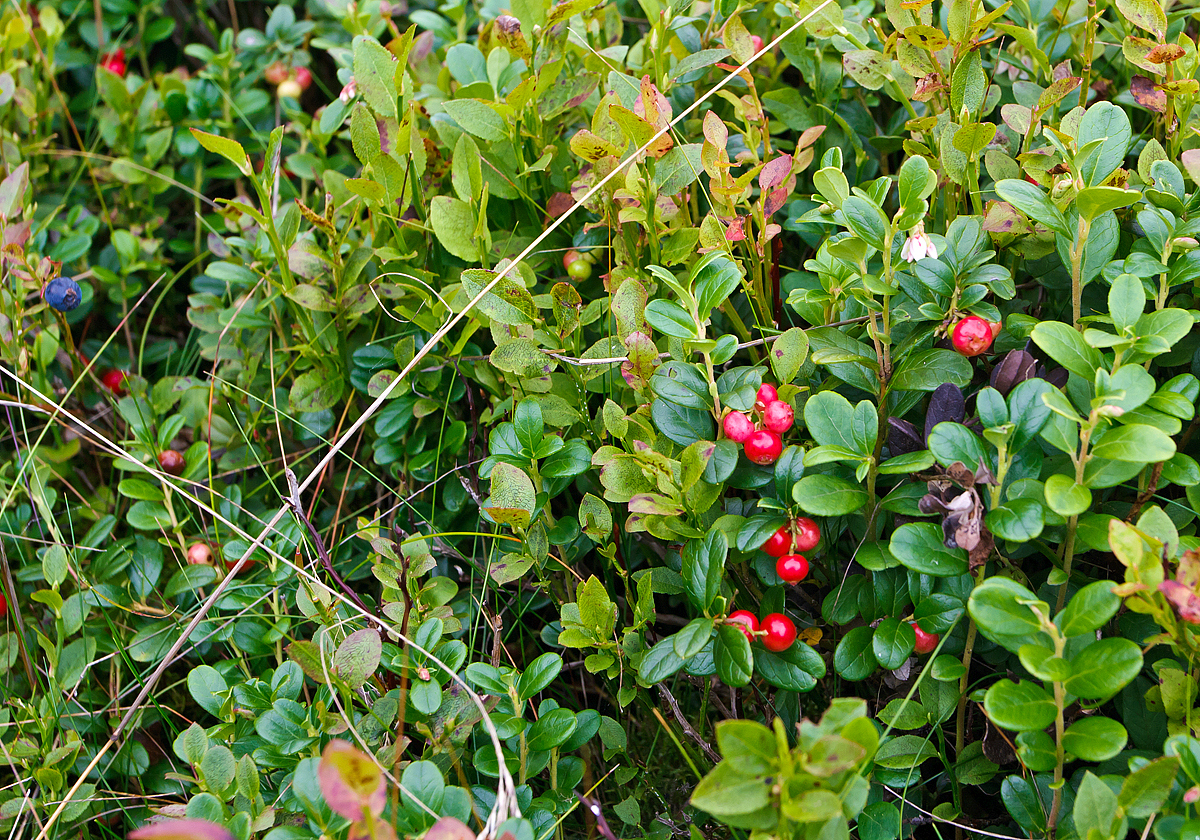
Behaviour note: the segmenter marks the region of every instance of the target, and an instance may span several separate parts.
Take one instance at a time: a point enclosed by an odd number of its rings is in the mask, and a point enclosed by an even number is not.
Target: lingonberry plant
[[[226,840],[532,840],[674,836],[887,840],[919,836],[1180,840],[1200,830],[1200,472],[1196,404],[1200,396],[1200,57],[1191,7],[1157,0],[967,2],[594,0],[164,3],[36,0],[0,11],[0,678],[0,828],[13,836]]]

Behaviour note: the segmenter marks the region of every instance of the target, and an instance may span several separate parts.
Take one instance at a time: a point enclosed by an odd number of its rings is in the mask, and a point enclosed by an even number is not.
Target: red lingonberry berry
[[[192,565],[212,565],[212,552],[210,547],[204,542],[197,542],[188,547],[187,558],[188,563]]]
[[[773,613],[766,616],[761,620],[760,627],[766,634],[763,640],[763,645],[772,652],[781,652],[789,648],[796,639],[797,631],[793,622],[783,614]]]
[[[727,438],[738,443],[744,443],[755,431],[753,423],[743,412],[732,411],[723,418],[723,429]]]
[[[570,271],[570,265],[581,258],[582,256],[581,252],[573,248],[565,252],[562,259],[563,261],[564,270]]]
[[[753,53],[757,54],[762,48],[764,43],[762,38],[756,35],[752,35],[751,38],[752,45],[752,49]]]
[[[176,476],[181,475],[186,465],[185,458],[179,451],[168,449],[161,452],[158,457],[159,464],[163,471],[171,475]]]
[[[747,458],[754,463],[763,466],[773,464],[779,457],[782,452],[782,441],[778,434],[765,429],[755,431],[745,440],[744,449]]]
[[[119,76],[124,76],[127,69],[125,58],[125,52],[122,47],[118,47],[106,55],[102,58],[101,66]]]
[[[294,76],[300,86],[302,91],[307,89],[311,86],[313,79],[311,71],[306,67],[300,67],[295,69]]]
[[[764,407],[779,400],[777,389],[773,386],[764,382],[758,390],[756,396],[756,402],[762,404]]]
[[[925,631],[915,622],[911,622],[916,638],[914,648],[914,652],[921,655],[930,653],[937,647],[940,638],[938,633],[929,633]]]
[[[793,584],[801,581],[807,576],[809,569],[809,564],[806,558],[798,554],[787,554],[778,558],[776,565],[776,573],[784,582]]]
[[[7,615],[8,609],[8,604],[7,600],[4,595],[0,592],[0,619]]]
[[[749,641],[754,642],[754,632],[758,631],[759,625],[757,618],[751,612],[744,610],[738,610],[728,615],[725,624],[738,626],[746,636]]]
[[[791,522],[795,535],[795,550],[801,552],[810,551],[820,543],[820,530],[816,522],[808,518],[801,517]]]
[[[977,356],[987,351],[990,347],[995,335],[991,323],[977,316],[972,315],[964,318],[956,324],[953,330],[952,339],[955,350],[964,356],[971,357]]]
[[[781,527],[776,531],[762,544],[761,549],[769,555],[775,557],[780,557],[788,553],[792,550],[793,538],[792,532],[789,526],[786,525]]]
[[[264,72],[264,76],[267,82],[273,85],[277,86],[287,79],[289,75],[288,68],[281,62],[277,61],[269,65]]]
[[[763,426],[768,430],[780,434],[787,432],[792,427],[794,420],[794,409],[788,403],[779,400],[767,404],[763,414]]]
[[[116,396],[122,396],[126,393],[125,382],[127,375],[124,371],[113,369],[105,372],[101,378],[102,384]]]
[[[241,575],[250,573],[255,565],[256,561],[250,558],[238,571],[237,574]],[[240,557],[225,558],[224,562],[227,571],[232,571],[240,558]]]

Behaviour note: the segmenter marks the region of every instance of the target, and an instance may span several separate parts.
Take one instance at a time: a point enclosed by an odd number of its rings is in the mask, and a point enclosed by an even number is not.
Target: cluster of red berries
[[[596,261],[596,256],[590,251],[582,252],[576,249],[570,249],[563,255],[563,265],[571,279],[578,281],[586,280],[591,276],[592,266]]]
[[[965,357],[974,357],[982,354],[990,348],[995,337],[1000,331],[1002,325],[998,322],[990,322],[978,316],[970,315],[959,321],[955,326],[952,332],[952,342],[955,350]]]
[[[761,549],[769,555],[776,558],[776,572],[781,579],[787,583],[798,583],[807,576],[809,569],[809,561],[799,552],[808,552],[820,543],[820,528],[814,521],[805,517],[800,517],[779,528],[762,544]]]
[[[747,458],[754,463],[763,466],[773,464],[783,451],[782,435],[792,427],[794,420],[794,410],[791,405],[779,399],[776,387],[764,383],[757,391],[754,413],[762,419],[756,424],[745,412],[731,411],[723,418],[723,430],[728,439],[742,444]]]
[[[122,47],[118,47],[111,52],[104,55],[101,61],[101,67],[119,76],[124,77],[127,70],[125,52]]]
[[[266,80],[277,88],[277,97],[284,98],[299,99],[302,93],[311,86],[313,79],[310,69],[303,67],[290,68],[277,61],[268,66],[264,73]]]
[[[725,623],[739,627],[752,643],[756,636],[761,634],[764,647],[773,652],[781,652],[788,649],[795,642],[797,635],[796,625],[782,613],[772,613],[764,616],[760,622],[754,614],[746,610],[737,610],[727,616]]]

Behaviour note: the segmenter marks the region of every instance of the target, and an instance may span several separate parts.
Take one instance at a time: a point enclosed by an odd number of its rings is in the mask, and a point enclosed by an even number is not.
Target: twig
[[[1164,462],[1158,462],[1153,465],[1148,486],[1143,492],[1139,494],[1124,521],[1128,523],[1132,522],[1137,516],[1146,503],[1155,495],[1164,465]]]
[[[709,758],[715,763],[721,762],[721,756],[711,745],[700,736],[687,720],[682,713],[676,699],[665,685],[659,683],[658,687],[660,692],[685,734],[697,743]]]
[[[598,799],[594,799],[577,792],[576,795],[581,804],[588,810],[595,820],[597,830],[608,840],[617,840],[616,836],[609,826],[604,816]]]
[[[330,577],[336,582],[340,589],[350,597],[359,608],[365,612],[370,612],[354,590],[350,588],[334,569],[331,558],[320,535],[304,512],[295,475],[290,469],[285,467],[285,473],[289,487],[289,495],[283,498],[285,502],[290,508],[295,518],[305,526],[314,542],[316,550],[323,567]]]

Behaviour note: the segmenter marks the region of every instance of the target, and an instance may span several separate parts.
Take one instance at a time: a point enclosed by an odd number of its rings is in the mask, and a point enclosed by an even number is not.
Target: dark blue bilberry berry
[[[48,305],[59,312],[68,312],[78,307],[82,300],[81,286],[73,279],[65,276],[60,276],[47,283],[43,290],[43,296]]]

